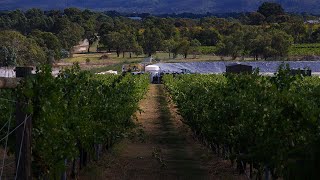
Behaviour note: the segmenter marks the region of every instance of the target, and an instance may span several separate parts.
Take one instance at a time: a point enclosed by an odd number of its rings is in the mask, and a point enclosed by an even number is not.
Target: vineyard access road
[[[234,168],[228,161],[225,161],[212,154],[209,150],[194,139],[191,132],[182,122],[173,103],[167,97],[163,85],[150,85],[149,90],[144,100],[140,101],[140,107],[143,112],[137,113],[136,122],[138,126],[130,136],[114,147],[111,153],[106,153],[99,162],[90,165],[81,173],[80,180],[93,179],[124,180],[185,180],[228,179],[246,179],[242,176],[239,176]]]

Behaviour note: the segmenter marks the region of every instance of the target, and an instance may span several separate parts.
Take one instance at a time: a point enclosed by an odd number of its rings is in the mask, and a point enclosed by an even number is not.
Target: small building
[[[248,65],[240,64],[229,64],[231,65],[227,65],[226,68],[226,73],[233,73],[238,74],[242,73],[251,74],[253,71],[253,67]]]
[[[307,76],[311,76],[312,72],[311,70],[305,69],[307,70],[299,69],[291,69],[290,72],[291,75],[294,76],[298,75]]]
[[[89,47],[89,43],[88,39],[84,39],[86,40],[80,41],[78,45],[73,47],[72,49],[72,53],[84,53],[88,52]]]

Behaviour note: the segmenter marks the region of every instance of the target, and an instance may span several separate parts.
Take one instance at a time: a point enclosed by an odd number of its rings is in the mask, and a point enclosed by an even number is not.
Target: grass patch
[[[105,178],[104,175],[105,168],[112,167],[114,162],[127,147],[126,144],[126,142],[122,141],[120,143],[116,143],[113,147],[106,152],[103,153],[100,160],[95,162],[94,161],[92,162],[81,171],[80,174],[81,179],[85,180],[98,179],[103,179]]]
[[[111,70],[118,71],[118,73],[121,73],[122,71],[122,66],[125,64],[135,63],[139,63],[142,61],[138,59],[133,59],[131,60],[127,60],[121,61],[118,63],[106,66],[99,67],[90,69],[89,71],[93,73],[105,72],[106,71]]]
[[[117,64],[106,66],[95,68],[90,69],[89,71],[93,73],[98,73],[107,71],[111,70],[118,71],[118,73],[122,72],[122,65],[124,64],[120,63],[118,64]]]
[[[95,63],[99,62],[103,62],[102,61],[98,59],[102,56],[99,54],[95,54],[87,53],[89,54],[74,55],[74,57],[70,57],[70,58],[63,59],[64,62],[72,63],[79,62],[77,63],[82,63],[86,62],[86,59],[90,59],[90,62],[95,62]]]
[[[310,44],[296,44],[291,46],[289,50],[289,56],[305,56],[320,55],[320,43],[314,43]]]
[[[125,54],[125,58],[121,55],[120,57],[117,57],[116,53],[96,53],[92,52],[94,53],[86,53],[78,54],[74,54],[73,57],[62,59],[62,61],[68,63],[72,63],[77,62],[82,63],[86,62],[86,59],[89,58],[90,60],[90,62],[97,63],[109,62],[118,63],[126,61],[141,61],[146,57],[144,56],[137,56],[139,57],[134,56],[131,58],[130,58],[128,53]],[[109,57],[110,58],[106,59],[101,60],[100,57],[104,55],[108,55]]]
[[[169,108],[168,103],[166,96],[165,91],[162,85],[157,85],[158,93],[157,100],[159,104],[160,108],[160,117],[163,134],[162,134],[160,139],[161,143],[166,144],[171,151],[169,156],[175,161],[166,162],[162,160],[161,163],[176,168],[175,170],[179,175],[179,177],[185,177],[181,179],[203,179],[206,175],[205,170],[201,169],[199,164],[188,154],[186,146],[186,139],[185,134],[181,134],[177,132],[177,130],[174,126],[173,122]]]
[[[202,54],[208,55],[209,54],[213,54],[217,52],[217,47],[215,46],[200,46],[199,48],[198,46],[198,51]]]
[[[90,47],[90,52],[97,52],[97,48],[99,43],[99,41],[95,41]]]

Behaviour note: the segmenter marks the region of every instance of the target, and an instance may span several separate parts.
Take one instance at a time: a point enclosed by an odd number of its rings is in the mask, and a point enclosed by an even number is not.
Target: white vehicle
[[[153,65],[149,65],[145,67],[145,71],[146,73],[150,73],[150,81],[153,83],[158,83],[158,84],[160,83],[161,69],[159,66]]]

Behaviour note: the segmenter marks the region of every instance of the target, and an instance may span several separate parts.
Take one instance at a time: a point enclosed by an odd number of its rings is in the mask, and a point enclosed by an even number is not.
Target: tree
[[[96,19],[98,20],[96,21],[101,23],[99,30],[99,33],[104,32],[109,33],[107,32],[114,31],[115,29],[114,20],[108,16],[100,16]]]
[[[306,34],[307,36],[307,29],[303,22],[294,22],[292,23],[282,23],[283,28],[282,28],[283,30],[294,38],[294,43],[302,43],[307,39]]]
[[[174,49],[177,45],[177,42],[173,39],[168,39],[170,40],[165,40],[163,43],[164,50],[169,53],[169,60],[171,57],[171,52],[172,54]],[[176,56],[177,55],[172,56],[175,58]]]
[[[286,32],[278,30],[275,30],[271,32],[272,40],[271,45],[272,49],[274,49],[276,53],[276,54],[273,55],[276,57],[284,57],[288,55],[289,49],[292,44],[293,44],[293,40],[292,36],[288,35]]]
[[[75,23],[70,23],[61,31],[57,35],[61,43],[63,48],[70,50],[73,46],[77,45],[84,35],[84,30],[79,24]]]
[[[222,32],[223,32],[228,29],[228,28],[230,24],[230,23],[227,19],[221,18],[211,17],[208,17],[200,19],[200,26],[204,28],[213,28],[217,30],[218,32],[222,34]]]
[[[93,44],[95,42],[98,40],[98,37],[94,32],[90,31],[86,31],[85,34],[85,38],[88,40],[89,44],[88,53],[90,53],[90,48]]]
[[[52,56],[56,59],[60,58],[60,55],[62,47],[60,42],[57,36],[56,36],[52,33],[48,32],[44,32],[37,30],[36,30],[31,33],[30,37],[34,39],[37,43],[48,55]]]
[[[0,31],[0,47],[4,47],[8,49],[9,53],[10,51],[12,52],[8,54],[14,56],[15,57],[9,57],[12,59],[16,59],[17,65],[35,65],[42,64],[46,62],[46,55],[44,51],[41,48],[33,39],[25,37],[21,33],[14,31]]]
[[[136,35],[133,33],[128,31],[126,32],[125,33],[126,40],[125,45],[125,51],[129,52],[130,54],[130,59],[132,56],[132,52],[138,52],[135,54],[139,54],[141,51],[141,46],[138,44]]]
[[[272,54],[274,53],[272,52],[271,51],[271,47],[272,37],[269,33],[263,32],[261,33],[255,34],[255,37],[252,37],[252,39],[250,39],[248,44],[247,45],[250,52],[249,54],[254,56],[254,57],[257,61],[260,56],[266,58]]]
[[[82,24],[82,23],[84,20],[82,16],[82,11],[80,9],[76,8],[67,8],[65,9],[64,10],[64,14],[68,17],[70,21],[77,23]]]
[[[263,24],[263,23],[265,20],[265,16],[258,12],[251,12],[253,13],[249,13],[248,16],[248,22],[249,20],[248,24],[253,25],[259,25]]]
[[[277,3],[268,2],[264,2],[258,9],[259,14],[260,13],[267,18],[271,16],[275,16],[284,15],[285,13],[285,12],[281,5]]]
[[[95,24],[96,24],[96,20],[92,18],[90,18],[91,12],[92,11],[85,11],[81,14],[83,14],[87,20],[83,23],[82,27],[83,27],[85,32],[84,34],[84,38],[88,40],[89,44],[88,53],[90,52],[90,48],[94,42],[96,42],[98,39],[95,29],[96,29]]]
[[[2,46],[1,48],[0,46],[0,67],[1,67],[5,66],[4,67],[8,66],[8,58],[9,52],[7,48],[7,47]]]
[[[97,18],[96,19],[96,30],[100,35],[104,33],[100,33],[102,32],[100,31],[105,29],[110,30],[106,33],[103,34],[106,34],[111,31],[112,31],[114,26],[113,19],[110,17],[103,14],[99,14]]]
[[[52,18],[53,19],[57,19],[62,17],[63,16],[63,12],[60,10],[48,10],[50,11],[46,11],[46,14],[47,16]]]
[[[216,29],[212,28],[207,28],[209,29],[199,30],[201,31],[197,34],[195,36],[196,39],[201,42],[202,45],[207,46],[214,46],[219,42],[221,38],[220,34]]]
[[[199,45],[199,44],[201,45],[199,41],[198,40],[194,40],[191,42],[187,39],[183,39],[179,44],[177,48],[178,48],[178,52],[183,55],[186,60],[188,56],[188,54],[190,54],[192,52],[193,48],[197,48],[195,47]]]
[[[142,45],[141,47],[138,43],[136,47],[135,48],[134,53],[137,57],[138,56],[143,54],[143,50]]]
[[[320,28],[318,28],[318,29],[313,32],[312,31],[311,38],[312,42],[316,43],[320,42]]]
[[[103,44],[105,47],[109,49],[109,52],[111,49],[111,44],[109,36],[109,32],[110,34],[113,30],[114,32],[114,24],[112,18],[111,18],[107,16],[99,16],[99,17],[104,23],[101,24],[98,31],[98,34],[100,37],[99,43]],[[98,21],[96,22],[100,22],[100,21],[99,18]]]
[[[12,23],[10,17],[7,15],[3,15],[1,16],[0,17],[0,30],[12,29]]]
[[[196,57],[196,56],[199,52],[199,48],[201,45],[201,43],[196,39],[195,39],[191,41],[190,44],[191,48],[191,52],[194,56],[195,59]]]
[[[218,53],[222,55],[232,56],[233,59],[235,59],[241,55],[243,55],[245,47],[244,44],[244,32],[240,31],[239,32],[235,32],[232,34],[228,36],[225,36],[222,40],[217,46],[218,46]]]
[[[149,28],[145,30],[143,34],[143,42],[142,46],[144,50],[144,52],[150,56],[155,53],[156,53],[156,51],[161,49],[163,41],[163,38],[164,36],[161,31],[157,28],[153,28],[149,29]]]
[[[17,57],[15,50],[11,47],[6,47],[2,46],[1,48],[0,46],[0,67],[2,66],[6,67],[10,66],[14,66],[16,65],[16,61]]]
[[[33,8],[26,11],[25,15],[28,20],[28,33],[32,31],[37,29],[43,31],[48,31],[53,27],[54,23],[53,19],[50,17],[46,16],[42,10]]]
[[[110,35],[108,35],[112,32],[110,32],[107,34],[101,35],[99,41],[99,48],[101,44],[102,46],[103,44],[103,47],[108,49],[109,53],[111,51],[112,45],[112,40]]]
[[[27,31],[28,27],[27,21],[28,23],[28,21],[24,14],[21,10],[16,10],[11,12],[10,11],[9,15],[11,22],[11,27],[16,30],[22,32],[24,35]]]
[[[293,42],[293,38],[289,35],[283,31],[279,30],[273,30],[269,32],[267,31],[261,32],[253,39],[249,41],[250,47],[250,54],[254,55],[256,59],[260,56],[261,56],[266,60],[267,58],[276,57],[284,57],[288,55],[289,49]]]
[[[125,34],[120,32],[114,31],[115,32],[110,32],[109,34],[102,37],[101,38],[101,43],[105,46],[116,51],[117,55],[117,57],[119,57],[121,52],[124,52],[126,44],[126,39]]]

